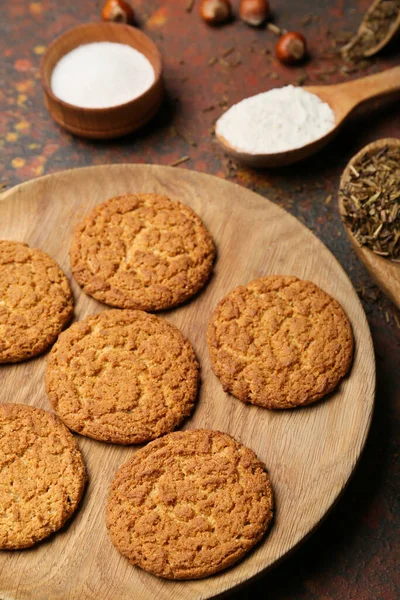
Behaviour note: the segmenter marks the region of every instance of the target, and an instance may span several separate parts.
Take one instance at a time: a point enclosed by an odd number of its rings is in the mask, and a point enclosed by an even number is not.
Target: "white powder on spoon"
[[[286,151],[297,148],[316,140],[330,131],[335,126],[335,118],[332,109],[317,96],[304,90],[300,87],[289,85],[250,97],[234,105],[222,115],[216,124],[216,132],[237,150],[252,154],[269,154]]]
[[[58,98],[73,105],[85,108],[105,108],[125,103],[139,96],[152,86],[155,80],[154,70],[149,60],[141,53],[128,45],[109,42],[97,42],[82,45],[63,56],[55,66],[51,76],[51,89]]]

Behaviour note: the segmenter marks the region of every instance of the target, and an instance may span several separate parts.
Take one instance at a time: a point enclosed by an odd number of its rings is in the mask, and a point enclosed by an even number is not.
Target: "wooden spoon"
[[[263,154],[251,154],[240,150],[231,145],[224,137],[216,132],[216,137],[226,152],[238,161],[252,167],[277,167],[290,164],[301,160],[315,153],[328,143],[337,133],[345,120],[355,108],[374,99],[400,92],[400,65],[376,74],[347,82],[333,85],[304,87],[305,90],[316,95],[323,101],[329,104],[335,115],[335,127],[322,137],[299,148],[283,152]]]
[[[376,141],[366,146],[350,160],[343,173],[340,181],[339,196],[339,209],[346,232],[356,253],[368,270],[373,278],[386,295],[400,308],[400,263],[394,262],[387,258],[377,255],[365,246],[361,246],[353,235],[344,218],[345,212],[343,201],[343,197],[340,191],[350,179],[350,167],[359,161],[362,156],[366,153],[374,150],[378,151],[381,148],[387,145],[400,147],[400,139],[396,138],[388,138]]]
[[[369,30],[368,23],[370,17],[378,6],[382,3],[382,0],[375,0],[364,16],[357,33],[353,39],[341,49],[341,53],[344,55],[358,43],[360,39],[364,37]],[[373,56],[389,43],[400,30],[400,10],[398,16],[391,24],[385,37],[378,43],[364,52],[362,56],[367,57]]]

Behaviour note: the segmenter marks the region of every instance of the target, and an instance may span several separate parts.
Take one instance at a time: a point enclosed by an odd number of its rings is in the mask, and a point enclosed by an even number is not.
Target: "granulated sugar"
[[[149,60],[141,53],[128,45],[108,42],[97,42],[79,46],[61,58],[54,68],[51,78],[51,87],[54,94],[63,101],[83,108],[102,108],[114,106],[127,102],[139,96],[149,88],[155,80],[154,70]]]
[[[251,154],[267,154],[285,151],[298,148],[319,138],[329,132],[335,126],[335,118],[332,109],[315,95],[306,91],[300,87],[288,86],[275,89],[247,98],[231,107],[216,123],[216,132],[223,137],[232,146],[236,149]]]

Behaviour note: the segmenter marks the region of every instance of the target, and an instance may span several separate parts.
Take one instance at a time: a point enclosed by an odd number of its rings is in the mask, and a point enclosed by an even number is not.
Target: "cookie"
[[[0,363],[18,362],[44,352],[55,340],[67,322],[71,319],[73,312],[73,297],[67,278],[50,256],[40,250],[19,242],[0,240]]]
[[[77,508],[83,493],[86,481],[86,471],[80,451],[72,435],[55,415],[33,407],[17,404],[2,404],[0,408],[0,549],[14,549],[30,547],[62,527]]]
[[[273,516],[273,497],[271,484],[264,465],[251,450],[224,433],[208,430],[191,430],[169,434],[139,450],[116,474],[108,498],[106,520],[112,543],[130,562],[155,575],[170,579],[193,579],[206,577],[230,566],[239,560],[263,537]]]
[[[244,402],[254,404],[270,409],[283,409],[310,404],[332,391],[346,374],[351,366],[353,351],[353,337],[350,323],[341,305],[312,282],[301,280],[295,277],[274,275],[256,280],[229,293],[216,307],[208,327],[207,337],[212,369],[220,380],[225,390]]]
[[[122,444],[136,444],[151,440],[174,429],[191,413],[196,398],[199,378],[199,366],[194,352],[189,342],[176,327],[165,320],[142,311],[120,310],[109,310],[75,323],[67,330],[61,334],[48,357],[45,381],[47,393],[55,411],[69,428],[91,438]]]
[[[203,287],[210,275],[215,255],[214,243],[209,233],[196,213],[186,205],[155,194],[136,194],[113,198],[94,208],[87,218],[75,230],[70,251],[70,257],[73,274],[85,293],[106,304],[116,307],[154,311],[173,307],[187,300]]]

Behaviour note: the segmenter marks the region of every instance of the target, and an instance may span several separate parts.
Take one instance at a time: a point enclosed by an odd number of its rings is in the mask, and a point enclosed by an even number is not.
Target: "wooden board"
[[[372,414],[375,385],[375,364],[370,334],[364,312],[347,276],[333,256],[315,236],[295,219],[269,201],[241,187],[213,177],[186,170],[144,165],[113,165],[72,170],[34,180],[5,192],[0,203],[0,238],[24,241],[49,253],[62,267],[72,282],[76,303],[75,317],[79,319],[106,308],[83,294],[71,276],[68,253],[72,229],[95,204],[115,195],[131,192],[157,192],[185,202],[198,212],[216,240],[218,256],[213,277],[204,291],[192,301],[177,309],[164,313],[166,318],[178,326],[194,345],[202,366],[202,382],[197,408],[184,428],[211,428],[226,431],[253,449],[269,468],[276,495],[276,518],[270,533],[250,555],[231,569],[204,580],[176,582],[159,579],[132,566],[112,546],[105,527],[105,505],[109,485],[117,468],[135,451],[135,447],[120,447],[77,436],[91,477],[80,509],[65,529],[30,550],[1,552],[0,557],[0,597],[4,600],[38,599],[43,600],[148,600],[164,598],[192,600],[210,598],[245,581],[278,561],[299,544],[322,520],[342,491],[352,473],[364,445]],[[214,306],[233,287],[266,274],[292,274],[312,280],[342,303],[353,325],[356,342],[356,352],[351,374],[331,397],[310,407],[291,411],[273,412],[243,403],[225,393],[211,370],[205,342],[206,326]],[[42,357],[17,365],[0,367],[1,402],[19,402],[50,409],[42,384],[46,358]]]

